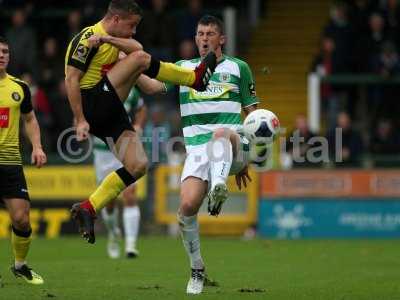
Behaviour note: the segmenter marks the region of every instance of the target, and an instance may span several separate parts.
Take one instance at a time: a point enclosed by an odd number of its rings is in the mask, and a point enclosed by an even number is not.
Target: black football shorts
[[[125,129],[126,130],[134,131],[131,121],[124,107],[123,103],[120,99],[114,88],[106,76],[103,76],[102,80],[95,86],[89,89],[81,89],[82,99],[82,106],[84,115],[90,126],[90,133],[103,140],[107,145],[107,138],[111,138],[115,144]]]
[[[0,200],[15,198],[24,199],[30,201],[29,195],[23,169],[21,165],[0,165]]]

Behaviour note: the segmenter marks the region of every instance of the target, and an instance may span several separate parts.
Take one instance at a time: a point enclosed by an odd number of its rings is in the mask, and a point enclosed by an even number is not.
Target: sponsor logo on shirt
[[[86,46],[80,43],[76,48],[74,52],[72,57],[77,60],[83,63],[86,63],[88,57],[90,50],[89,52],[89,47]]]
[[[190,98],[193,99],[205,99],[222,98],[226,98],[230,97],[228,92],[233,89],[230,85],[222,84],[210,83],[205,91],[200,92],[195,90],[191,89]]]
[[[9,126],[9,108],[7,107],[5,108],[0,108],[0,128],[8,128]]]

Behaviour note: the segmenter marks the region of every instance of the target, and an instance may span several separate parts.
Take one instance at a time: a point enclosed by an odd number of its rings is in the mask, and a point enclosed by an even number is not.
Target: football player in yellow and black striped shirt
[[[134,131],[122,103],[127,97],[131,88],[143,72],[147,79],[153,78],[179,85],[189,86],[198,90],[204,90],[216,66],[216,58],[213,52],[209,54],[195,70],[183,68],[171,63],[160,62],[143,51],[141,44],[132,38],[142,17],[142,10],[134,0],[111,0],[107,12],[101,21],[84,29],[70,42],[65,56],[66,85],[68,96],[76,123],[77,140],[85,140],[90,132],[104,141],[118,155],[118,159],[122,162],[123,167],[109,174],[87,201],[74,204],[71,212],[73,219],[77,222],[82,236],[90,243],[95,243],[94,226],[95,214],[123,190],[145,174],[147,166],[147,159],[138,135]],[[118,61],[119,51],[127,55]]]
[[[26,83],[10,75],[6,72],[10,57],[8,43],[4,38],[0,37],[0,201],[3,201],[9,212],[12,223],[12,232],[11,239],[15,262],[11,269],[15,276],[25,279],[28,283],[35,284],[42,284],[44,279],[27,266],[26,259],[29,250],[31,239],[31,229],[29,216],[30,202],[25,177],[23,172],[20,152],[19,147],[19,130],[20,118],[22,119],[29,139],[32,145],[32,163],[39,167],[46,163],[46,156],[42,149],[39,126],[32,108],[30,91]]]

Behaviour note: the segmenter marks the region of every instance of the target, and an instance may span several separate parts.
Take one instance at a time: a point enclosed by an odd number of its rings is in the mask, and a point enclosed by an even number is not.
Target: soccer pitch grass
[[[325,241],[321,240],[291,241],[273,241],[265,240],[243,241],[235,239],[213,238],[202,238],[202,250],[210,277],[219,283],[219,287],[207,287],[202,295],[196,297],[200,299],[325,299],[365,299],[400,299],[400,240],[351,240]],[[140,258],[133,260],[122,259],[112,260],[107,258],[105,250],[106,239],[100,238],[95,245],[90,245],[78,238],[71,237],[53,240],[35,239],[29,257],[29,263],[45,278],[45,286],[31,286],[20,280],[15,279],[8,269],[11,255],[9,242],[1,239],[0,272],[2,276],[2,286],[0,290],[0,299],[8,300],[21,299],[114,299],[122,300],[169,299],[179,299],[192,298],[185,295],[186,284],[189,276],[188,262],[180,240],[166,237],[145,237],[140,239]]]

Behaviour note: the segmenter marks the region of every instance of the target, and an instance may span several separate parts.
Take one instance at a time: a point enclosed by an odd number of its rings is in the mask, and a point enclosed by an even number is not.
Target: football
[[[280,128],[280,124],[279,120],[276,115],[272,112],[268,110],[264,109],[257,109],[249,114],[245,119],[243,125],[243,130],[246,137],[250,142],[254,142],[259,143],[259,142],[266,143],[272,143]]]

